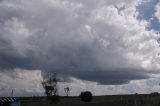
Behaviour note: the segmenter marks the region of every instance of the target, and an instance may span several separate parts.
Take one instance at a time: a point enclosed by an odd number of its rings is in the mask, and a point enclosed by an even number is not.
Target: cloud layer
[[[74,77],[82,80],[86,80],[96,82],[100,84],[124,84],[128,83],[132,80],[144,79],[149,78],[149,73],[156,71],[160,68],[158,55],[159,51],[158,44],[156,41],[158,34],[153,30],[145,29],[149,24],[149,22],[143,20],[141,21],[137,19],[138,13],[136,7],[144,2],[140,0],[99,0],[97,4],[97,0],[26,0],[2,0],[0,4],[0,66],[1,70],[12,70],[16,69],[37,70],[41,70],[42,72],[55,72],[63,76],[70,77]],[[158,17],[158,11],[154,14]]]
[[[156,10],[155,15],[159,21],[160,23],[160,2],[156,5],[155,10]]]

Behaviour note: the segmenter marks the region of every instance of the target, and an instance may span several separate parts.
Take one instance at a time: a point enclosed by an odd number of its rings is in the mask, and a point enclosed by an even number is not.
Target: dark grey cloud
[[[2,37],[0,37],[0,68],[3,69],[7,69],[22,68],[30,68],[31,60],[30,62],[30,58],[29,60],[28,57],[23,56],[17,52],[17,51],[13,46],[10,41]]]
[[[134,20],[130,20],[126,21],[118,12],[114,6],[106,7],[102,2],[97,6],[95,2],[93,4],[88,1],[87,3],[84,1],[80,3],[75,1],[70,2],[66,0],[59,1],[57,0],[53,1],[47,0],[49,1],[41,0],[43,1],[34,0],[36,1],[15,0],[11,1],[5,0],[0,4],[0,11],[1,13],[0,18],[0,69],[6,69],[10,68],[14,69],[17,68],[34,70],[33,69],[43,70],[41,72],[55,72],[67,77],[72,76],[84,80],[94,81],[103,84],[123,84],[127,83],[132,80],[149,78],[147,73],[144,70],[146,69],[139,70],[142,68],[142,64],[147,55],[146,52],[150,52],[151,49],[153,49],[150,44],[148,44],[148,38],[141,32],[147,33],[142,26],[136,27],[138,26],[133,27],[132,25],[138,22]],[[145,43],[150,46],[140,50],[138,49]],[[130,21],[134,23],[130,24],[126,24],[126,26],[121,26],[124,24],[122,22],[126,23],[130,23]],[[105,14],[104,10],[109,14],[114,16],[112,17]],[[117,3],[115,1],[113,4]],[[90,4],[90,6],[86,5]],[[101,5],[102,7],[98,6]]]
[[[118,70],[113,70],[99,71],[83,72],[72,73],[74,74],[72,75],[80,79],[91,81],[98,82],[100,84],[114,85],[125,84],[129,83],[130,80],[145,79],[149,78],[149,76],[141,70],[127,69],[116,69]]]

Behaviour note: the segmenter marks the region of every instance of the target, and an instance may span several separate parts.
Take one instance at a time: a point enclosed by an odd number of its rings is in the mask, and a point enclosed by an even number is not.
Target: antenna
[[[13,92],[14,94],[13,90],[13,88],[11,92],[11,97],[13,97]]]

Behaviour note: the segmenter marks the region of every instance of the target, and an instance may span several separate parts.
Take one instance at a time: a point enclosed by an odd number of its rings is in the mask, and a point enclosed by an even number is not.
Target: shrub
[[[92,101],[92,93],[89,91],[84,91],[86,92],[81,92],[80,96],[81,100],[85,102],[89,102]]]

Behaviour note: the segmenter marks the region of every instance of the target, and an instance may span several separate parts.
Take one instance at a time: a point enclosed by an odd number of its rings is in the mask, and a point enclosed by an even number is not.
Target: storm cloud
[[[37,70],[41,70],[42,73],[55,72],[63,76],[69,77],[71,76],[83,80],[93,81],[102,84],[123,84],[128,83],[132,80],[144,79],[149,78],[148,72],[159,69],[160,67],[157,61],[157,53],[159,50],[156,40],[157,35],[156,31],[146,29],[148,22],[143,20],[141,21],[137,19],[138,14],[136,8],[139,4],[144,3],[140,0],[130,0],[132,1],[124,0],[99,0],[97,4],[97,0],[26,0],[2,0],[0,3],[0,67],[3,70],[20,68],[18,69]],[[125,8],[121,10],[122,7]]]
[[[116,70],[110,70],[100,71],[86,72],[88,73],[84,72],[81,72],[73,73],[74,76],[80,79],[87,80],[95,82],[98,82],[98,84],[111,85],[116,85],[125,84],[130,83],[128,82],[132,79],[133,80],[142,79],[146,79],[148,78],[147,74],[144,74],[142,70],[125,69],[124,69],[120,69]]]

